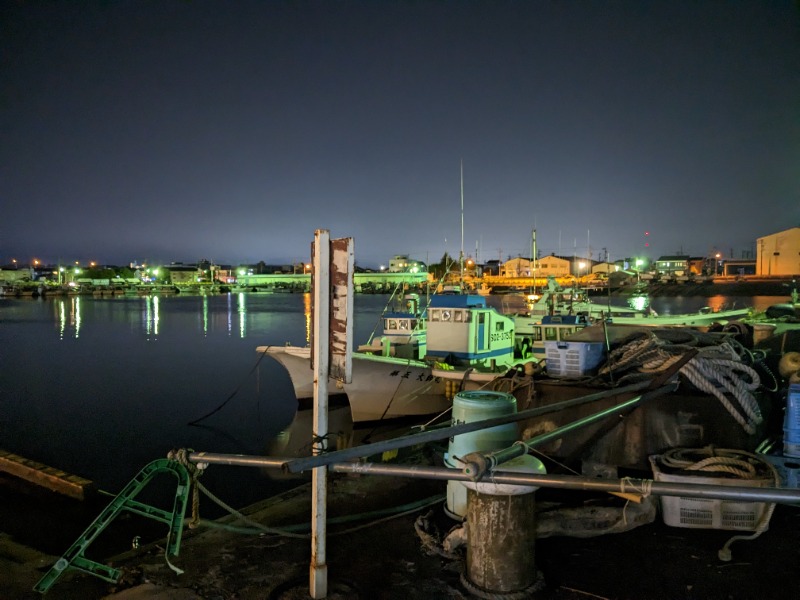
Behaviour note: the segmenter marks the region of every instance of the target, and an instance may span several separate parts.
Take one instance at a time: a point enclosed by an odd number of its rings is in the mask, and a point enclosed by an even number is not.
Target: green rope
[[[445,495],[440,494],[426,499],[405,504],[400,506],[327,519],[328,524],[333,525],[346,523],[378,517],[384,517],[346,530],[331,533],[327,535],[344,535],[364,528],[373,526],[391,519],[407,515],[426,507],[441,502],[445,499]],[[201,524],[209,527],[247,535],[258,535],[266,533],[287,537],[306,539],[310,538],[310,534],[295,533],[310,530],[310,523],[302,523],[283,526],[278,528],[265,526],[232,509],[226,505],[219,505],[247,523],[252,527],[243,527],[222,523],[215,521],[201,520]],[[202,485],[200,490],[208,495],[208,491]],[[215,503],[218,499],[209,495]]]

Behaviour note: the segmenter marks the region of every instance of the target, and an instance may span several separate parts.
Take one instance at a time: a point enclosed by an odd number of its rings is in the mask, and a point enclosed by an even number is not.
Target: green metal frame
[[[45,594],[56,581],[65,571],[72,569],[84,572],[113,583],[118,582],[121,571],[86,558],[83,554],[86,549],[106,527],[123,509],[165,523],[169,526],[166,548],[166,556],[178,556],[183,529],[183,522],[190,489],[191,478],[185,466],[171,459],[158,459],[145,466],[109,504],[66,552],[48,571],[39,581],[33,590]],[[155,475],[162,472],[172,473],[178,480],[173,507],[171,512],[133,500]]]

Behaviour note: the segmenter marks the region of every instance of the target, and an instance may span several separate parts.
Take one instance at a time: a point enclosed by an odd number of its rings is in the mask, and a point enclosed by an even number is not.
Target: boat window
[[[472,321],[472,313],[469,311],[464,311],[464,322],[468,322],[467,323]]]
[[[532,337],[534,341],[541,341],[542,339],[542,332],[540,328],[534,328]]]
[[[440,321],[440,311],[437,309],[431,309],[430,314],[430,320],[433,321]]]
[[[404,319],[398,321],[398,325],[399,329],[405,330],[408,329],[408,321]]]
[[[451,319],[452,314],[450,310],[443,310],[441,316],[442,321],[450,321]]]
[[[498,321],[495,325],[495,330],[498,331],[503,331],[505,323],[502,321]]]
[[[553,327],[545,327],[544,332],[545,340],[549,341],[553,341],[557,340],[557,329]]]
[[[388,322],[388,328],[389,330],[393,330],[397,329],[397,324],[396,320],[392,319],[389,319]]]
[[[463,322],[464,315],[463,311],[454,311],[454,321],[459,322]]]

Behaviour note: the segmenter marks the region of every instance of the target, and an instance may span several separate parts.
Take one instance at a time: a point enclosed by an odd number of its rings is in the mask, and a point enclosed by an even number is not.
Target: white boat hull
[[[451,402],[445,397],[445,386],[441,378],[434,376],[429,365],[420,361],[356,353],[352,354],[352,383],[343,383],[334,379],[328,379],[328,394],[347,394],[354,422],[375,421],[393,418],[438,414],[451,407]],[[313,399],[313,372],[310,366],[310,348],[291,346],[258,347],[258,352],[265,352],[281,364],[288,371],[298,402],[303,403]]]
[[[749,316],[749,308],[713,312],[701,312],[689,314],[625,317],[614,317],[610,320],[616,324],[660,327],[661,326],[676,326],[699,327],[709,326],[715,323],[723,324]]]

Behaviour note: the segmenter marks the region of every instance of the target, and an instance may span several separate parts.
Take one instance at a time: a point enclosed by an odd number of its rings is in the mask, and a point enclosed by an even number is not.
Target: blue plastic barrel
[[[784,416],[784,456],[796,457],[800,457],[800,384],[791,384],[788,391],[785,415]]]
[[[460,392],[454,396],[451,425],[471,423],[517,413],[516,398],[510,394],[502,392],[476,390]],[[473,452],[488,452],[505,448],[519,439],[517,423],[513,422],[451,437],[444,459],[446,467],[462,469],[459,459]],[[466,489],[461,481],[448,481],[446,511],[454,518],[463,518],[466,514]]]

